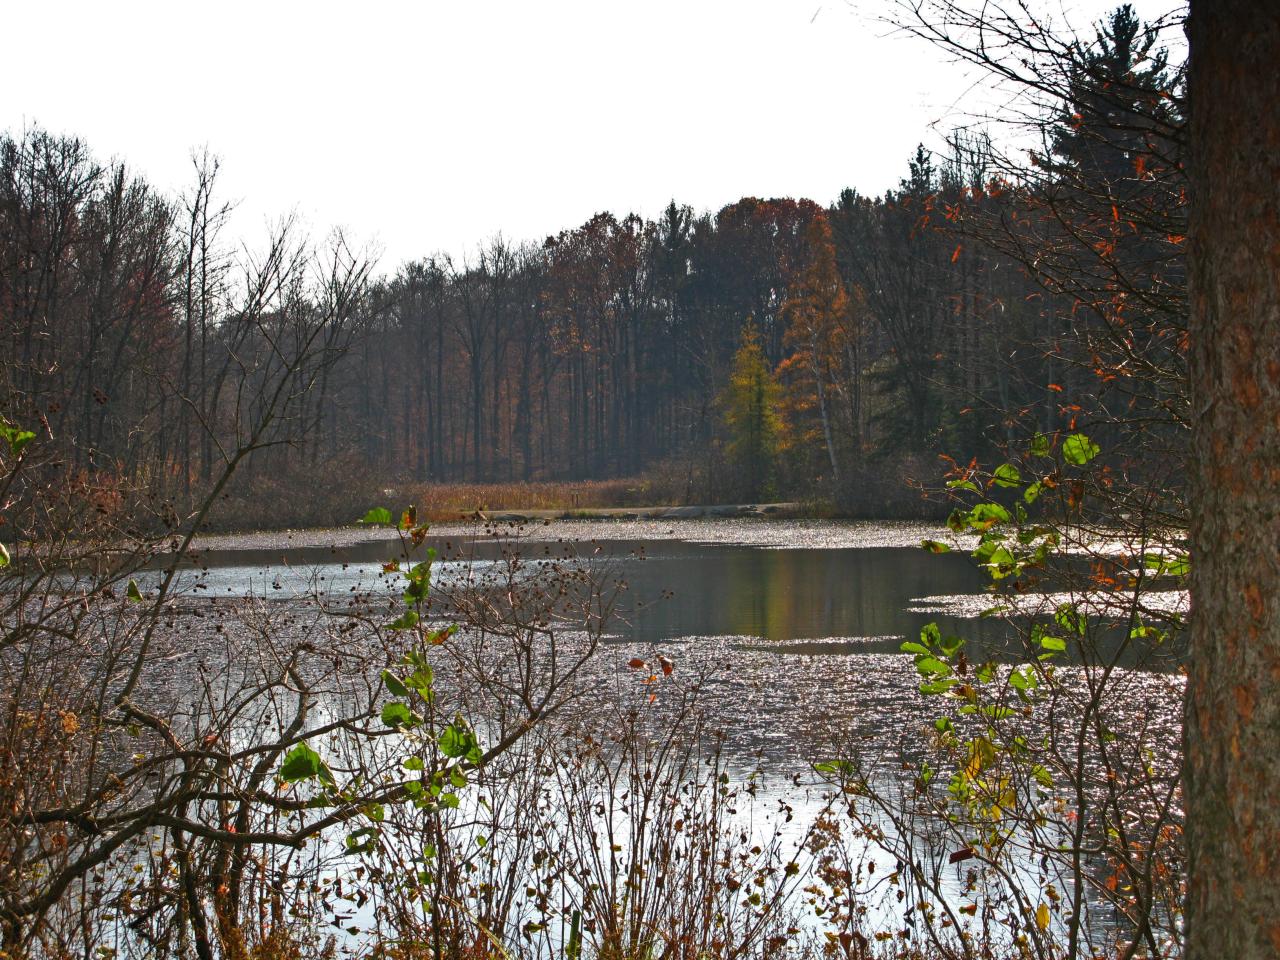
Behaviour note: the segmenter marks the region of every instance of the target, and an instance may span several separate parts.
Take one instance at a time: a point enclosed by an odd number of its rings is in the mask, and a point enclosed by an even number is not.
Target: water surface
[[[919,524],[749,520],[563,521],[520,528],[460,526],[436,528],[426,543],[440,554],[433,576],[438,584],[478,574],[512,548],[531,558],[571,550],[608,588],[621,587],[609,631],[620,639],[652,644],[698,637],[728,638],[792,653],[896,652],[903,637],[916,637],[924,624],[936,620],[943,629],[996,643],[1007,633],[1002,624],[926,609],[928,597],[968,595],[982,608],[985,577],[963,553],[932,555],[919,548],[920,539],[947,537],[946,530]],[[345,530],[208,538],[181,579],[181,589],[206,596],[296,597],[318,590],[332,595],[396,589],[399,578],[385,573],[382,564],[402,553],[394,533]]]

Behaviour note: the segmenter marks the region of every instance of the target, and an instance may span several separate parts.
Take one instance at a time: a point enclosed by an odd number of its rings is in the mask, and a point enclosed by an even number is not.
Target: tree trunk
[[[827,407],[825,385],[819,355],[818,333],[815,325],[810,340],[810,358],[815,379],[820,418],[827,453],[832,471],[832,484],[834,488],[839,488],[840,476],[832,431]]]
[[[1260,960],[1280,956],[1280,648],[1280,335],[1280,60],[1280,6],[1248,0],[1195,0],[1191,3],[1189,97],[1191,105],[1192,207],[1190,259],[1192,408],[1195,412],[1191,524],[1193,617],[1185,731],[1188,870],[1187,953],[1188,960]]]

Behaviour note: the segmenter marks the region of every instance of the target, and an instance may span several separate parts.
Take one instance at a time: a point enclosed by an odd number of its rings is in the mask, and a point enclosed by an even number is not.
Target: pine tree
[[[1134,161],[1137,156],[1154,152],[1163,156],[1173,153],[1173,145],[1163,130],[1178,120],[1169,94],[1180,81],[1170,73],[1167,51],[1157,45],[1158,33],[1154,26],[1144,25],[1128,3],[1115,9],[1096,29],[1096,42],[1089,47],[1075,48],[1069,99],[1050,134],[1053,155],[1057,158],[1046,165],[1061,171],[1072,168],[1113,192],[1135,178]]]
[[[779,451],[783,437],[783,424],[779,414],[780,388],[765,357],[755,325],[749,320],[742,330],[740,346],[735,355],[730,380],[723,399],[725,422],[729,432],[727,455],[737,474],[747,499],[756,500],[772,492]]]

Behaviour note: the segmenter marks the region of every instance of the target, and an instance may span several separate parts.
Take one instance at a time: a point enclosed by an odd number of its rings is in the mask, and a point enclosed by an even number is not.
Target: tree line
[[[897,187],[877,197],[846,189],[827,207],[809,200],[743,198],[711,214],[672,202],[656,219],[605,213],[539,242],[513,243],[498,235],[465,256],[434,255],[382,276],[339,233],[316,245],[283,220],[261,249],[235,248],[226,234],[230,208],[218,199],[216,158],[197,156],[190,190],[167,198],[119,163],[99,164],[82,141],[33,128],[0,141],[0,324],[8,344],[0,384],[11,418],[37,424],[63,450],[69,469],[144,483],[182,508],[209,484],[232,441],[271,357],[326,319],[315,362],[295,372],[298,407],[272,425],[265,452],[246,465],[245,477],[373,474],[386,479],[489,482],[627,477],[662,469],[688,476],[688,495],[750,497],[825,494],[856,508],[869,477],[899,472],[918,455],[983,453],[1029,429],[1050,433],[1089,413],[1113,415],[1123,392],[1126,421],[1175,421],[1184,344],[1179,343],[1185,198],[1176,143],[1178,77],[1136,16],[1122,10],[1074,62],[1030,164],[1012,165],[982,131],[958,130],[938,155],[919,147]],[[768,444],[744,445],[734,431],[756,429],[730,408],[746,341],[754,340],[777,396]],[[1082,102],[1103,85],[1112,116]]]

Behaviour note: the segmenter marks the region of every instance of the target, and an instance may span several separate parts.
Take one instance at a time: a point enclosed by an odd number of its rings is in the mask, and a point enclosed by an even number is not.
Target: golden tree
[[[740,346],[735,355],[729,382],[723,397],[724,417],[729,433],[727,453],[748,499],[757,499],[771,490],[784,431],[780,410],[781,390],[766,358],[754,323],[749,320],[743,327]]]

